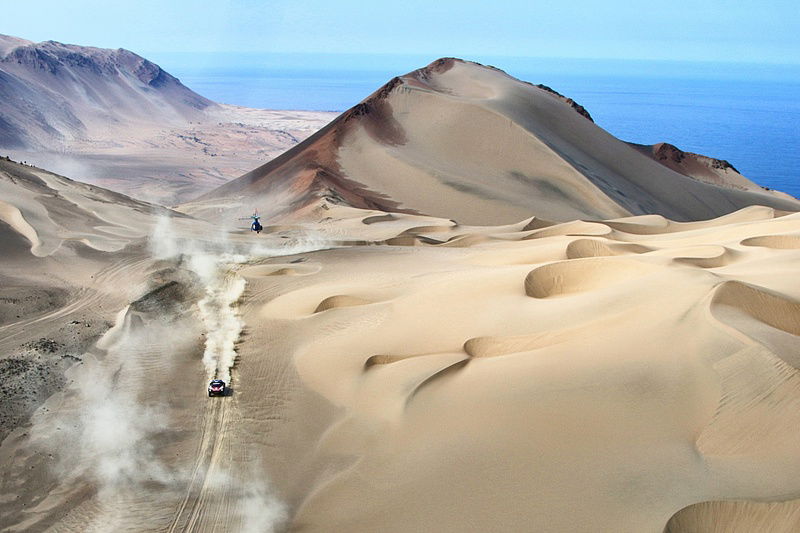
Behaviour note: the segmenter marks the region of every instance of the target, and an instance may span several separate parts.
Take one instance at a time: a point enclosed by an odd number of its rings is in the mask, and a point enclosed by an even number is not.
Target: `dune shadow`
[[[334,309],[346,307],[352,307],[370,304],[372,301],[352,295],[343,294],[341,295],[333,295],[322,300],[317,306],[314,311],[314,313],[318,313]]]
[[[530,297],[541,299],[562,296],[599,289],[648,274],[658,268],[650,264],[632,259],[594,257],[590,258],[575,259],[547,264],[533,270],[526,276],[524,284],[525,292]]]
[[[676,257],[673,260],[678,263],[704,268],[716,268],[725,266],[732,263],[738,258],[740,254],[724,246],[714,246],[715,253],[704,255],[701,254]]]
[[[566,250],[567,259],[575,259],[597,257],[605,257],[632,254],[640,254],[652,251],[652,249],[645,246],[631,243],[611,243],[598,239],[591,239],[586,238],[574,240],[568,244]]]
[[[711,312],[719,318],[719,313],[714,313],[722,307],[732,309],[772,328],[777,329],[795,336],[800,336],[800,302],[795,301],[773,293],[763,288],[736,281],[726,281],[717,287],[711,302]],[[737,320],[734,327],[739,325]]]
[[[433,374],[419,383],[412,391],[406,399],[406,406],[423,390],[428,388],[435,383],[437,384],[457,373],[468,365],[470,359],[469,357],[455,363],[449,365]]]
[[[800,249],[800,236],[790,235],[767,235],[763,236],[760,236],[748,238],[741,241],[740,244],[744,246],[757,247],[763,247],[775,249]]]

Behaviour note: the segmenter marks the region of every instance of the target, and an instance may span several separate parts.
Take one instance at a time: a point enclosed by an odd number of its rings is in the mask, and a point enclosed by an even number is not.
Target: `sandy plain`
[[[35,150],[4,149],[2,153],[18,161],[24,161],[79,180],[114,190],[145,201],[171,206],[190,200],[269,160],[302,141],[332,119],[337,114],[326,112],[261,110],[221,104],[200,113],[197,119],[184,125],[163,127],[150,122],[102,134],[96,132],[89,138],[67,140],[53,150]]]

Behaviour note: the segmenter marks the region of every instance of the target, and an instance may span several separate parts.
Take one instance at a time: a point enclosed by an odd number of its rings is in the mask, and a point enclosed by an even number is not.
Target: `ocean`
[[[669,142],[683,150],[727,160],[744,175],[757,183],[800,197],[800,65],[753,65],[745,64],[533,59],[527,58],[477,58],[481,63],[492,64],[523,80],[547,85],[578,102],[588,110],[597,124],[621,139],[643,144]],[[425,65],[433,58],[393,56],[252,56],[229,61],[222,56],[188,64],[180,58],[167,58],[168,70],[177,75],[190,88],[215,101],[257,108],[343,111],[357,103],[394,76]]]

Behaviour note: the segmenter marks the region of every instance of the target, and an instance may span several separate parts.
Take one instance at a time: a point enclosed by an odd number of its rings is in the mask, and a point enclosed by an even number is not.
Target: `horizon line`
[[[484,57],[494,59],[529,60],[563,60],[586,61],[654,62],[665,63],[699,63],[745,65],[791,66],[800,68],[800,60],[794,62],[782,60],[769,60],[759,61],[750,59],[746,60],[695,58],[653,58],[631,57],[604,57],[557,55],[527,55],[489,54],[444,54],[413,52],[332,52],[322,51],[318,52],[300,51],[257,51],[253,50],[243,51],[217,50],[197,51],[175,50],[162,50],[136,51],[130,50],[140,55],[168,54],[193,56],[210,55],[263,56],[314,56],[337,57],[383,57],[406,58],[431,57],[431,62],[441,58],[453,58],[476,62],[470,57]]]

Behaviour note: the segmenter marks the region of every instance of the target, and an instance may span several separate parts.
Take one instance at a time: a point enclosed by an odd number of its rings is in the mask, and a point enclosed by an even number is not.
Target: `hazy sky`
[[[42,0],[31,2],[3,0],[0,32],[39,41],[50,39],[78,44],[127,49],[149,56],[178,52],[240,52],[383,53],[470,57],[475,56],[622,58],[800,63],[800,9],[796,0],[674,0],[655,2],[612,0],[524,0],[477,2],[446,0],[353,1],[282,0],[278,1],[236,0],[207,1],[195,0]]]

